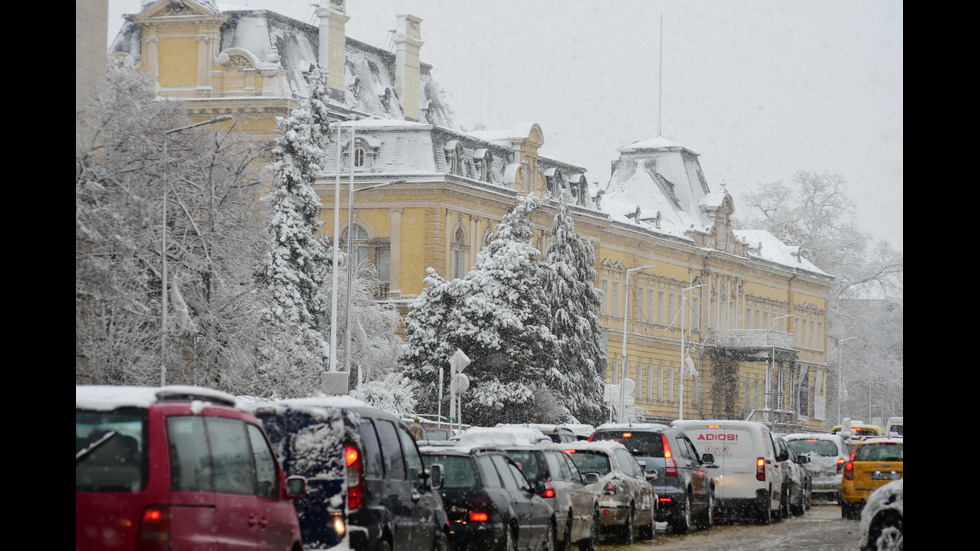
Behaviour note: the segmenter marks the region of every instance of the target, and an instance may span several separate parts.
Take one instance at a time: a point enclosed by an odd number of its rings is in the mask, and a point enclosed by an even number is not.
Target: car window
[[[899,444],[875,444],[871,445],[859,445],[856,449],[854,457],[854,461],[903,461],[903,445]]]
[[[527,480],[551,479],[548,473],[547,466],[539,464],[540,452],[536,452],[531,450],[507,450],[506,453],[517,465]]]
[[[358,426],[358,433],[361,439],[361,453],[362,465],[364,469],[364,476],[368,478],[382,478],[384,474],[383,469],[383,458],[374,425],[371,419],[363,419]]]
[[[205,424],[207,428],[214,471],[214,490],[218,492],[249,495],[257,494],[256,476],[252,459],[251,446],[245,428],[245,423],[236,419],[205,417]]]
[[[840,453],[837,445],[834,441],[822,439],[795,439],[788,441],[788,446],[794,450],[798,454],[813,454],[826,457],[837,457]]]
[[[562,460],[563,464],[567,466],[571,476],[570,480],[575,482],[584,483],[581,473],[573,461],[570,455],[564,452],[558,452],[556,455]]]
[[[255,425],[247,424],[247,428],[250,444],[255,463],[257,486],[257,495],[270,499],[275,499],[278,492],[278,472],[273,454],[261,429]]]
[[[515,491],[520,489],[518,482],[511,471],[508,463],[503,456],[495,455],[491,455],[491,460],[503,484],[506,489]]]
[[[683,447],[687,448],[688,451],[686,456],[696,461],[700,461],[701,459],[700,454],[698,453],[696,448],[690,440],[686,435],[680,434],[677,439]]]
[[[633,454],[645,457],[664,457],[662,433],[658,432],[636,431],[638,432],[617,430],[606,430],[596,432],[593,440],[614,440],[620,442]]]
[[[76,411],[76,491],[140,491],[146,486],[146,447],[145,442],[146,410],[117,410],[109,412]]]
[[[465,456],[447,455],[425,455],[425,461],[427,465],[437,463],[443,465],[443,480],[442,487],[450,489],[463,488],[473,488],[477,486],[477,479],[473,464],[470,458]]]
[[[626,475],[634,477],[639,476],[641,470],[637,464],[636,469],[635,470],[633,465],[635,462],[630,454],[626,450],[620,449],[615,449],[614,453],[621,469]]]
[[[609,459],[605,453],[588,450],[576,450],[571,456],[573,461],[580,471],[585,473],[594,472],[600,475],[604,475],[610,472],[611,468]]]
[[[406,470],[399,437],[394,424],[390,421],[378,419],[375,425],[377,429],[382,451],[384,455],[384,460],[388,479],[401,480],[406,479]]]
[[[507,462],[507,466],[514,478],[517,483],[519,489],[524,490],[530,490],[530,485],[527,479],[517,467],[513,462]]]
[[[421,484],[421,475],[423,471],[422,461],[415,444],[414,440],[408,432],[399,426],[397,430],[401,442],[405,460],[408,470],[408,475],[411,482],[415,488],[419,488]]]
[[[550,451],[543,453],[550,470],[553,474],[554,479],[569,481],[576,480],[569,466],[571,464],[565,461],[563,452]]]
[[[208,492],[213,491],[212,466],[205,429],[203,417],[189,417],[177,416],[167,418],[167,430],[170,449],[171,479],[171,486],[174,491],[201,491]]]
[[[490,456],[488,455],[481,455],[476,458],[482,473],[484,481],[487,487],[498,488],[502,488],[503,484]]]

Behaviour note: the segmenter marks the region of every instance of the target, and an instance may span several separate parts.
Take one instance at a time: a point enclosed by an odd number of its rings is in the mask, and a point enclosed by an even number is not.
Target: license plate
[[[878,471],[872,472],[872,480],[896,480],[900,478],[900,474],[894,471],[886,472]]]

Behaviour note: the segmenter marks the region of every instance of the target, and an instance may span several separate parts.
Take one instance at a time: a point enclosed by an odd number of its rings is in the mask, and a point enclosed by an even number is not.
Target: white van
[[[782,459],[778,455],[768,427],[760,422],[731,420],[676,420],[671,423],[682,429],[693,443],[700,455],[710,454],[714,455],[714,463],[704,465],[704,469],[712,476],[715,482],[715,496],[718,512],[732,516],[753,516],[763,525],[781,519],[781,503],[783,488],[783,477],[778,464]]]
[[[886,424],[886,430],[889,437],[904,437],[903,428],[903,417],[899,416],[900,417],[889,417]]]

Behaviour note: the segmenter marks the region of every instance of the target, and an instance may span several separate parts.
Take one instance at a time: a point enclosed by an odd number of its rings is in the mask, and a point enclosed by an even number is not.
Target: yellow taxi
[[[894,480],[903,479],[903,438],[882,438],[870,437],[861,440],[855,447],[848,462],[844,465],[841,487],[841,505],[842,517],[846,519],[857,519],[868,498],[874,490]]]

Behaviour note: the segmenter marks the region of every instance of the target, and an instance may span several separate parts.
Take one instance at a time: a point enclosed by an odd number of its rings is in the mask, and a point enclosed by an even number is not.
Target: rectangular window
[[[636,296],[635,301],[636,307],[636,311],[634,319],[641,320],[645,319],[643,312],[644,300],[643,302],[644,289],[639,287],[636,290]]]
[[[610,311],[609,305],[610,299],[608,285],[608,281],[604,279],[601,283],[602,299],[602,303],[601,314],[608,315]]]
[[[664,291],[658,291],[658,324],[662,325],[666,325],[666,316],[664,310],[665,306],[664,295]]]
[[[377,252],[377,262],[376,267],[378,274],[378,281],[382,283],[390,283],[390,247],[378,247]]]
[[[614,318],[619,316],[620,294],[620,282],[613,282],[612,300],[611,309],[611,314]]]
[[[664,368],[662,365],[658,367],[658,382],[657,397],[658,401],[664,401]]]
[[[244,424],[241,420],[212,417],[205,417],[214,470],[214,492],[249,495],[253,495],[257,493],[255,472],[251,455],[251,444],[246,433]]]

